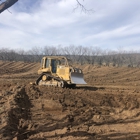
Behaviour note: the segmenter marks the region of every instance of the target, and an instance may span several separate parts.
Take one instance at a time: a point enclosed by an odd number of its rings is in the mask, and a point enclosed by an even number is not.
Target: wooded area
[[[88,47],[78,46],[70,45],[72,46],[63,47],[59,46],[53,47],[55,46],[47,46],[40,48],[42,47],[34,47],[30,50],[27,51],[23,50],[19,50],[19,51],[7,49],[6,48],[0,49],[0,60],[7,61],[15,61],[34,62],[40,62],[42,56],[56,55],[59,56],[63,55],[66,56],[71,59],[73,63],[76,63],[85,64],[85,63],[94,65],[113,66],[119,67],[123,66],[132,67],[140,67],[140,52],[136,52],[132,51],[131,52],[120,50],[116,51],[106,50],[102,50],[101,48],[95,47]]]

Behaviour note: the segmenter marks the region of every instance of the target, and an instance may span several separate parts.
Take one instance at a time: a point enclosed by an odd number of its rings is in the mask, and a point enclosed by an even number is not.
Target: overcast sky
[[[7,10],[0,14],[0,48],[21,49],[29,50],[33,47],[43,47],[48,45],[59,46],[57,45],[67,46],[72,45],[79,46],[79,45],[91,47],[98,47],[102,49],[116,50],[120,49],[133,51],[138,50],[140,51],[140,1],[138,0],[78,0],[88,9],[93,9],[93,11],[88,13],[81,12],[80,6],[75,12],[74,9],[77,5],[76,0],[19,0],[16,4],[9,9],[10,12]]]

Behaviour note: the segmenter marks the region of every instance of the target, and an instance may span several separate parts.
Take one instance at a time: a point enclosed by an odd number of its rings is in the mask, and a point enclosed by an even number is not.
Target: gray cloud
[[[11,14],[7,11],[6,11],[0,15],[0,35],[1,39],[0,48],[5,47],[30,49],[32,47],[37,46],[54,45],[58,45],[60,44],[64,46],[74,44],[74,45],[93,46],[109,49],[116,49],[121,46],[125,49],[130,50],[140,50],[140,43],[139,39],[140,33],[140,15],[139,17],[140,9],[139,10],[140,4],[139,0],[116,0],[97,0],[99,1],[91,0],[86,0],[82,3],[89,9],[93,8],[94,12],[90,14],[81,13],[79,8],[74,13],[73,10],[76,5],[76,0],[36,0],[35,3],[31,3],[31,0],[19,0],[19,2],[11,8],[10,7]]]

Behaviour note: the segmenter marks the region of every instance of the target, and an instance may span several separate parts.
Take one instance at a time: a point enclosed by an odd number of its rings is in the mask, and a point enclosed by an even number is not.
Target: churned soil
[[[35,81],[38,76],[37,71],[40,65],[39,63],[10,62],[0,61],[0,139],[5,140],[139,140],[140,138],[140,68],[112,67],[101,67],[89,65],[76,65],[84,71],[84,78],[88,85],[79,85],[74,89],[42,86],[38,86],[30,83]]]

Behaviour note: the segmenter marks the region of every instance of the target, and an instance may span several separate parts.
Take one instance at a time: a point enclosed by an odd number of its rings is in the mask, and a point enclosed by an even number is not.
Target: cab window
[[[52,59],[51,61],[52,71],[54,73],[58,72],[57,71],[57,67],[60,63],[60,61],[56,59]]]
[[[45,67],[49,67],[49,59],[46,59],[45,66]]]

